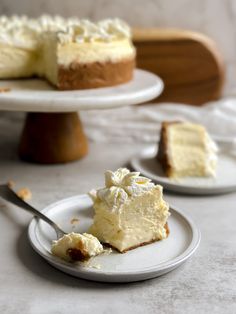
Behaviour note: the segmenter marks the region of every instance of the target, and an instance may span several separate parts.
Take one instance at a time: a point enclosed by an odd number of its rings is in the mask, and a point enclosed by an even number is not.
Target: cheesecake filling
[[[103,42],[91,42],[81,43],[71,42],[66,44],[62,44],[58,45],[58,63],[63,66],[66,67],[70,66],[73,62],[78,62],[81,64],[85,63],[102,62],[118,62],[124,60],[133,59],[135,56],[135,49],[129,39],[122,39],[114,41],[107,42],[105,46]]]
[[[9,78],[28,77],[36,74],[35,67],[36,62],[37,64],[37,53],[34,51],[26,49],[19,47],[12,48],[12,46],[6,45],[0,43],[0,78]]]
[[[138,172],[131,172],[127,169],[121,168],[114,172],[108,170],[105,174],[105,188],[91,191],[90,194],[94,202],[95,215],[93,224],[88,231],[98,238],[101,242],[109,244],[121,252],[123,252],[141,245],[166,238],[167,234],[165,227],[169,214],[169,205],[163,200],[162,193],[162,187],[151,182],[150,179],[140,176]]]
[[[167,155],[169,156],[169,160],[171,168],[171,176],[174,177],[197,176],[215,176],[216,172],[217,160],[217,155],[218,149],[214,141],[211,139],[203,126],[191,123],[173,123],[168,126],[167,133]]]
[[[57,35],[53,32],[47,32],[42,35],[41,42],[41,57],[36,65],[36,71],[39,77],[44,77],[50,82],[54,85],[57,86],[58,82],[58,46]]]

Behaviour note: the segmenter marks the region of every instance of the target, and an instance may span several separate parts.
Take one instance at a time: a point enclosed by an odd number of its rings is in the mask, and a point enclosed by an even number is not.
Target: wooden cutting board
[[[137,67],[143,69],[150,71],[157,74],[163,79],[165,86],[164,93],[153,102],[174,102],[185,103],[195,105],[201,105],[208,101],[215,100],[221,97],[224,80],[224,65],[223,60],[217,48],[212,40],[206,36],[202,34],[190,31],[171,29],[142,29],[134,28],[133,33],[134,43],[137,49]]]

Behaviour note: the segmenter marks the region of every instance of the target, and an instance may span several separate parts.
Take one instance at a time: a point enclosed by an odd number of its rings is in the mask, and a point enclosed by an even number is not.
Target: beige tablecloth
[[[90,140],[97,142],[112,142],[116,141],[123,142],[148,142],[152,143],[157,141],[162,120],[187,120],[199,123],[204,124],[212,135],[226,141],[236,141],[236,97],[222,100],[209,103],[202,107],[196,107],[178,104],[166,104],[124,107],[119,109],[101,110],[83,111],[80,113],[85,127],[86,132]]]

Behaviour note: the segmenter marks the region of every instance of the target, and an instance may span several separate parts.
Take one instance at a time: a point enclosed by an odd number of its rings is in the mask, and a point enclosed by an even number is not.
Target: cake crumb
[[[11,189],[15,186],[15,182],[13,180],[9,180],[7,183],[8,187]]]
[[[105,255],[109,255],[113,252],[112,248],[104,248],[103,253]]]
[[[0,93],[2,93],[11,91],[11,89],[7,87],[0,87]]]
[[[70,222],[71,224],[75,224],[79,223],[79,219],[77,218],[72,218]]]
[[[88,266],[91,268],[97,269],[101,269],[101,265],[99,264],[95,264],[93,265]]]
[[[20,188],[22,189],[18,190],[17,194],[19,198],[20,197],[22,200],[26,201],[31,199],[32,198],[32,194],[30,190],[27,188]]]
[[[94,263],[90,260],[94,259],[91,257],[89,260],[81,261],[78,262],[78,266],[81,266],[87,268],[101,269],[102,268],[100,264]]]

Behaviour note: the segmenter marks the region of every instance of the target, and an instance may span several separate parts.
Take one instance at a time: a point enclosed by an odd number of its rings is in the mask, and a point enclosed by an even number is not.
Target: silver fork
[[[62,230],[58,225],[49,218],[39,211],[21,199],[8,185],[4,184],[5,185],[0,185],[0,197],[1,197],[7,201],[19,207],[24,209],[29,212],[48,223],[51,227],[53,227],[56,233],[58,239],[60,238],[67,233]]]

